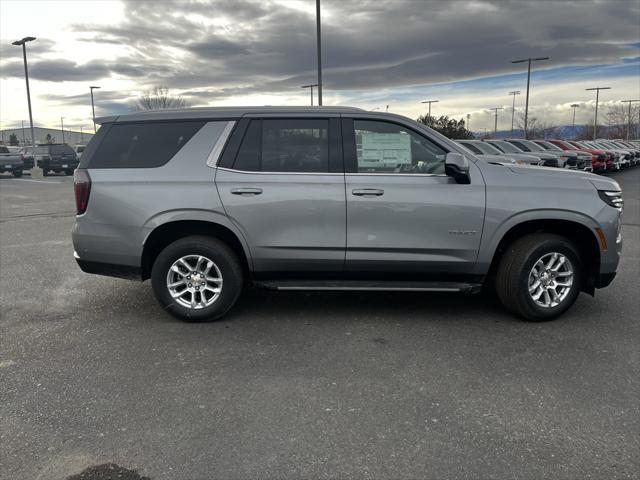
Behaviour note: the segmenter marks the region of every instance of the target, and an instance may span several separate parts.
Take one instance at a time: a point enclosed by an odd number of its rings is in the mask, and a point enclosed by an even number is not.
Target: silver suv
[[[339,290],[477,292],[485,285],[493,285],[504,306],[531,321],[552,319],[568,309],[582,290],[590,294],[612,282],[620,259],[622,196],[616,181],[581,172],[486,161],[423,125],[401,116],[340,107],[264,108],[213,108],[137,113],[98,119],[101,128],[85,150],[74,176],[77,214],[72,236],[77,261],[84,272],[150,280],[161,307],[183,320],[200,321],[221,317],[233,306],[246,284],[281,290]]]

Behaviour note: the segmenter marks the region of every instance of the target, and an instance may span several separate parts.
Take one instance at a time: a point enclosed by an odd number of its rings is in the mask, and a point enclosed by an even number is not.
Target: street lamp
[[[60,117],[61,124],[62,140],[62,144],[65,144],[64,124],[63,121],[64,117]]]
[[[317,70],[318,78],[317,82],[318,86],[318,105],[321,106],[323,105],[322,98],[322,67],[321,40],[321,17],[320,0],[316,0],[316,19],[317,41]]]
[[[310,88],[311,98],[311,106],[313,106],[313,88],[318,86],[318,84],[316,83],[314,84],[310,84],[301,86],[301,88]]]
[[[525,139],[528,139],[528,129],[527,131],[528,123],[528,116],[529,96],[530,86],[531,64],[532,62],[539,61],[548,60],[550,57],[539,57],[535,58],[530,58],[513,61],[511,63],[515,64],[527,62],[528,63],[527,78],[526,101],[525,108],[524,133]]]
[[[30,92],[28,72],[26,49],[26,43],[36,40],[36,37],[32,37],[28,36],[16,41],[12,42],[12,45],[18,46],[22,46],[24,63],[26,85],[28,105],[30,125],[32,145],[33,146],[34,164],[32,171],[32,176],[39,176],[38,174],[39,170],[35,161],[35,137],[34,132],[32,110],[30,96]]]
[[[607,90],[612,88],[610,87],[595,87],[591,88],[585,89],[587,91],[591,91],[595,90],[596,92],[596,103],[595,110],[594,123],[593,140],[595,141],[597,137],[597,121],[598,111],[599,95],[599,91],[602,90]]]
[[[470,129],[470,119],[471,115],[472,114],[468,113],[466,115],[467,123],[466,128],[468,131],[472,131]]]
[[[515,107],[515,97],[521,93],[520,91],[510,91],[508,95],[513,96],[512,109],[511,130],[511,137],[515,136],[514,135],[514,127]]]
[[[91,99],[92,111],[93,124],[94,128],[94,133],[96,133],[95,113],[94,101],[93,90],[95,89],[99,89],[102,87],[96,86],[90,86]]]
[[[428,104],[428,116],[430,119],[431,115],[431,107],[432,103],[437,103],[440,101],[438,100],[427,100],[420,103],[424,104]]]
[[[631,103],[640,102],[640,99],[635,99],[633,100],[623,100],[622,103],[628,103],[628,120],[627,135],[626,137],[627,141],[630,140],[631,123],[632,123],[631,116]]]
[[[571,106],[573,109],[572,131],[572,134],[574,141],[576,137],[575,130],[575,125],[576,107],[577,109],[580,105],[576,103],[572,104],[571,105]]]
[[[503,107],[492,107],[494,108],[489,108],[489,110],[493,110],[495,115],[494,132],[494,134],[497,138],[498,115],[498,111],[504,109]]]

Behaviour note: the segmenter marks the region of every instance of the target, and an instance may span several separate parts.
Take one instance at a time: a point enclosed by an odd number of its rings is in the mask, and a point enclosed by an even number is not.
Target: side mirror
[[[470,184],[469,169],[469,165],[468,160],[465,155],[459,153],[451,152],[445,156],[445,171],[446,175],[453,177],[458,184]]]

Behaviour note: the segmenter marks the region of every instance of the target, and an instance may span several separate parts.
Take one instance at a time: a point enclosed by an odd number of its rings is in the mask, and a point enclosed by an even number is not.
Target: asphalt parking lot
[[[247,290],[234,310],[221,322],[185,325],[162,312],[152,295],[150,285],[83,274],[74,263],[70,238],[74,209],[71,177],[53,176],[41,181],[0,177],[0,479],[61,479],[110,462],[154,479],[264,478],[551,478],[639,478],[640,470],[640,167],[613,175],[625,191],[624,252],[618,276],[610,288],[598,291],[595,298],[582,294],[573,309],[558,321],[539,324],[526,323],[507,315],[490,296],[358,293],[293,293]],[[121,478],[138,478],[132,471]]]

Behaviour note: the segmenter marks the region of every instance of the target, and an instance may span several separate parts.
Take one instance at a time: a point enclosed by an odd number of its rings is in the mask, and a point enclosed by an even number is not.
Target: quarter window
[[[436,175],[445,175],[445,161],[446,151],[427,139],[400,125],[387,122],[363,120],[354,120],[355,137],[358,173],[438,174]]]
[[[246,171],[281,172],[323,173],[328,172],[329,157],[329,120],[317,119],[266,119],[252,121],[248,128],[235,160],[234,169]]]

